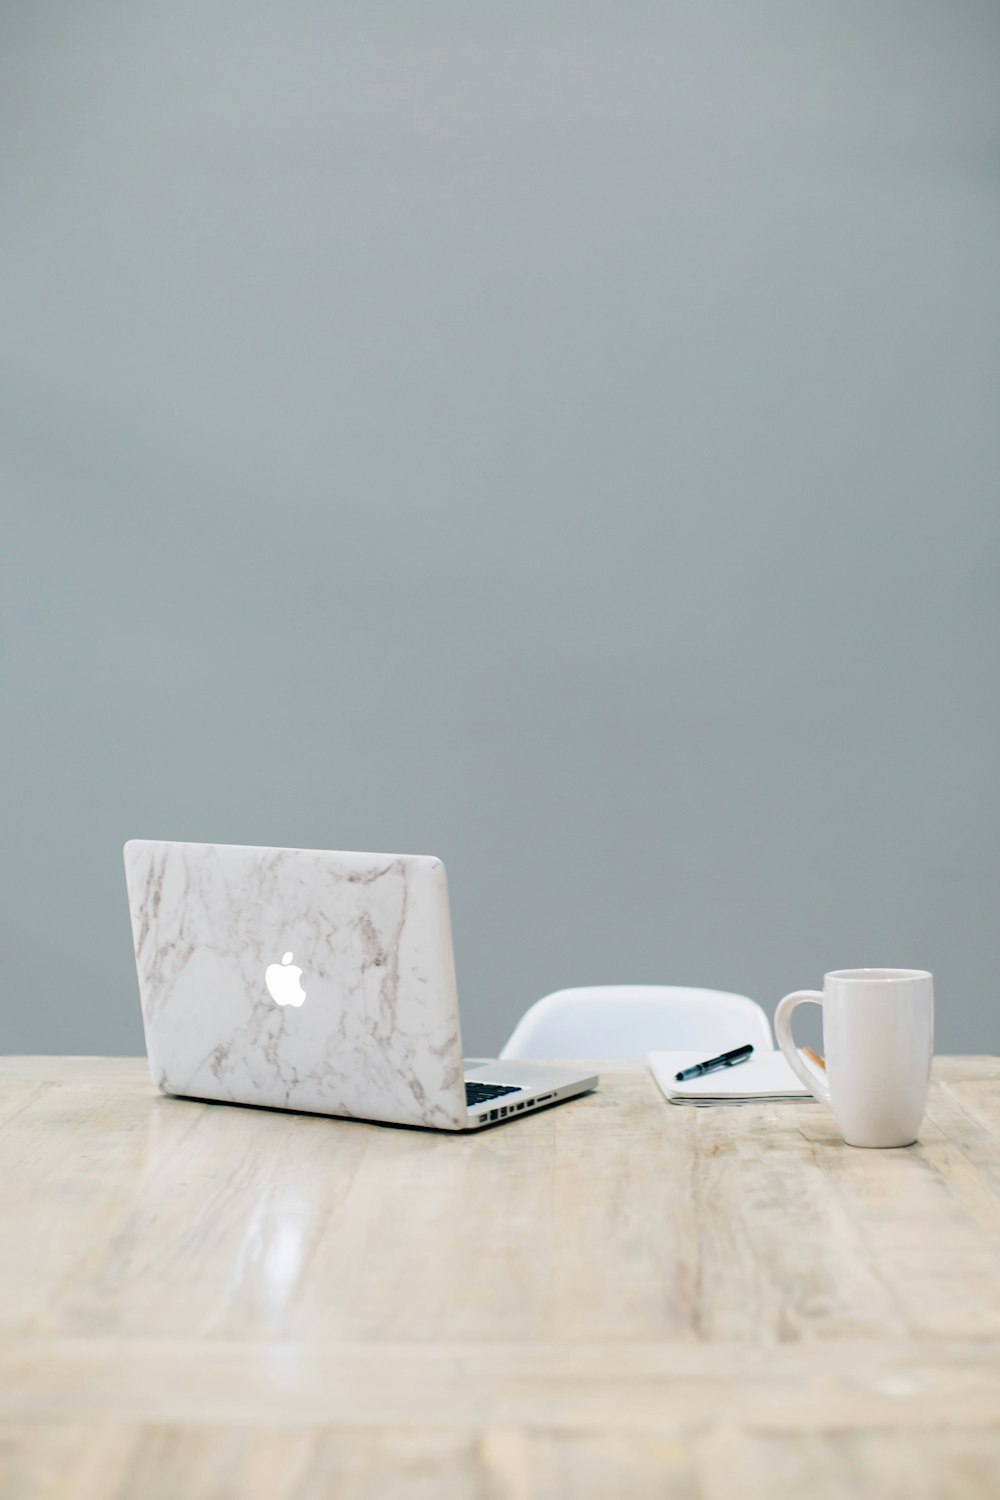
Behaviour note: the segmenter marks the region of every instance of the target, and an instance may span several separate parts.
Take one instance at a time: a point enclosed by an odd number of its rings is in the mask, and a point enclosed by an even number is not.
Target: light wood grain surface
[[[368,1500],[604,1500],[879,1496],[879,1500],[1000,1498],[1000,1060],[939,1059],[921,1144],[898,1152],[863,1152],[842,1145],[826,1112],[809,1103],[691,1111],[667,1106],[643,1067],[605,1068],[599,1093],[477,1136],[460,1137],[161,1098],[137,1060],[44,1058],[0,1060],[0,1496],[100,1500]]]

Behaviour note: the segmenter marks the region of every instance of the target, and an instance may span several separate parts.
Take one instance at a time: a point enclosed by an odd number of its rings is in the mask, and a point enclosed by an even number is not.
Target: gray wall
[[[1000,7],[991,3],[590,4],[88,3],[6,0],[0,21],[2,429],[6,731],[2,1051],[136,1052],[142,1048],[119,849],[128,836],[436,852],[449,866],[467,1047],[494,1050],[529,1001],[567,983],[664,980],[738,989],[767,1003],[838,964],[920,964],[937,972],[941,1048],[999,1051],[1000,760],[998,544],[1000,540]]]

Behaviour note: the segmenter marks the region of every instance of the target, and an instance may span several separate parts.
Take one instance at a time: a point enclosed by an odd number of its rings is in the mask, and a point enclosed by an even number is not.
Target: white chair
[[[505,1059],[561,1059],[584,1060],[642,1058],[651,1050],[698,1050],[710,1057],[749,1042],[760,1050],[773,1050],[771,1027],[762,1007],[746,996],[712,990],[671,986],[622,985],[575,988],[554,992],[532,1005],[518,1023],[499,1056]]]

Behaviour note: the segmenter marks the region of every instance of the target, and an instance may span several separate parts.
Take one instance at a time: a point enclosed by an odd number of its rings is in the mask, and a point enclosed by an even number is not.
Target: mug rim
[[[832,970],[824,976],[828,980],[862,983],[887,984],[904,982],[914,980],[933,980],[931,971],[909,969],[867,968]]]

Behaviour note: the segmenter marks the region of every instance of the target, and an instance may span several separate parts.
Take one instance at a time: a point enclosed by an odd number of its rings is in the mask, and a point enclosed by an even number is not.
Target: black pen
[[[747,1044],[678,1072],[675,1076],[676,1081],[686,1081],[720,1069],[732,1067],[749,1059],[754,1050],[753,1044]]]

